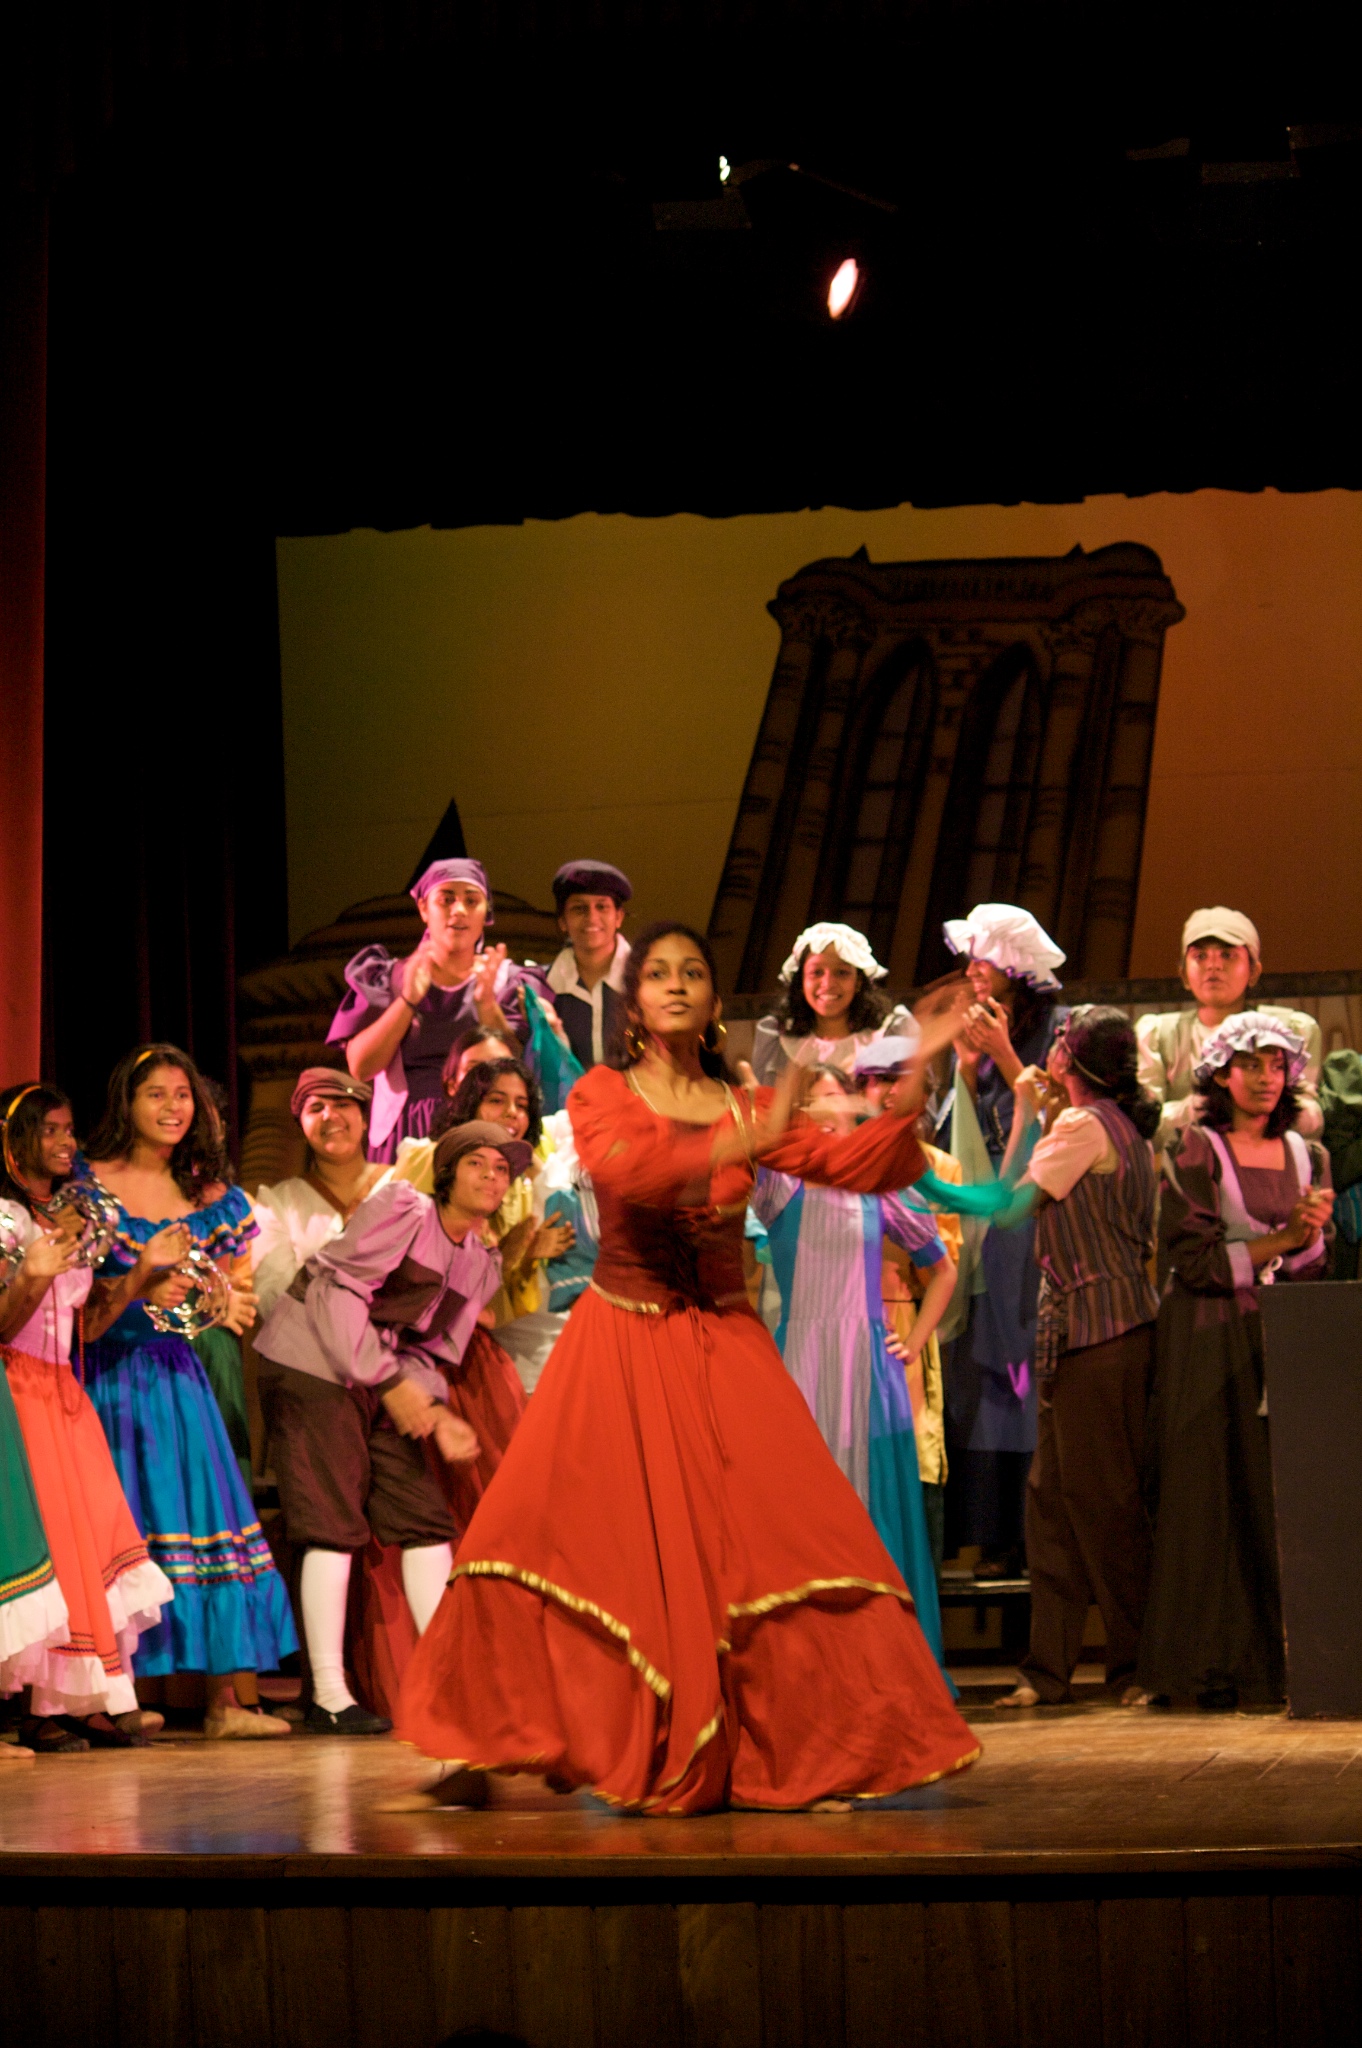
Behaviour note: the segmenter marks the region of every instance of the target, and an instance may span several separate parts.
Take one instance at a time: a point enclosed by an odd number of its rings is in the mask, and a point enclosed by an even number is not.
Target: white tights
[[[405,1549],[402,1554],[402,1573],[404,1590],[415,1621],[418,1635],[424,1634],[441,1600],[452,1566],[452,1547],[448,1542],[435,1545]]]
[[[344,1636],[351,1563],[350,1553],[310,1548],[304,1555],[300,1580],[300,1600],[315,1700],[326,1711],[337,1714],[356,1702],[345,1681]],[[403,1550],[402,1557],[403,1586],[419,1635],[424,1633],[439,1603],[452,1563],[452,1547],[446,1543]]]

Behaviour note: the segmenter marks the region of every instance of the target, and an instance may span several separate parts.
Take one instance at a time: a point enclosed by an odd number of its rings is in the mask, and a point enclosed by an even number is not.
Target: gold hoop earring
[[[727,1027],[721,1018],[711,1020],[712,1027],[716,1034],[716,1048],[727,1036]]]
[[[627,1026],[625,1034],[625,1048],[628,1055],[633,1061],[640,1061],[647,1051],[647,1042],[639,1026],[632,1023]]]

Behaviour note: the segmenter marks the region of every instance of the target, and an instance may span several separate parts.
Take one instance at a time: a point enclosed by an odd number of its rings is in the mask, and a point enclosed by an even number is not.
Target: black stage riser
[[[462,2027],[488,2027],[543,2048],[1077,2048],[1324,2048],[1362,2035],[1359,1873],[1340,1857],[1331,1867],[1208,1873],[915,1880],[554,1881],[453,1885],[445,1879],[288,1880],[265,1858],[260,1879],[18,1877],[0,1883],[0,1950],[5,1960],[4,2039],[35,2048],[431,2048]]]

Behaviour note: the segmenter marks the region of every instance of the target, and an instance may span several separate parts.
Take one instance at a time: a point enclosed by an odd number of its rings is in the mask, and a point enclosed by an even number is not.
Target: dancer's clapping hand
[[[223,1316],[221,1326],[237,1336],[241,1336],[252,1327],[257,1318],[258,1298],[249,1279],[232,1282],[228,1306]]]
[[[431,985],[433,965],[429,934],[425,932],[415,950],[403,964],[400,993],[408,1008],[414,1010],[422,1002]]]
[[[40,1230],[25,1251],[21,1271],[30,1278],[46,1283],[68,1271],[75,1261],[76,1247],[74,1242],[60,1234]]]
[[[1312,1187],[1293,1204],[1289,1220],[1284,1231],[1301,1249],[1311,1244],[1330,1220],[1334,1204],[1334,1189],[1327,1187]]]
[[[507,949],[503,943],[486,950],[477,958],[472,975],[470,992],[480,1024],[505,1029],[505,1019],[495,993],[497,977],[507,958]]]
[[[176,1270],[187,1257],[191,1247],[190,1233],[182,1223],[174,1223],[160,1229],[143,1245],[133,1275],[136,1294],[164,1309],[179,1307],[187,1297],[194,1283],[190,1275]]]
[[[964,1015],[960,1036],[971,1051],[991,1057],[996,1064],[1004,1065],[1013,1054],[1006,1009],[990,997],[983,1002],[970,1004]]]

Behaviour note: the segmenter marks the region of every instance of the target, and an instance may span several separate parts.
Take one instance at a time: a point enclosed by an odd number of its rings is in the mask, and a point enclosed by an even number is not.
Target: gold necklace
[[[625,1079],[632,1090],[654,1114],[667,1121],[688,1122],[692,1120],[668,1117],[648,1097],[637,1077],[636,1068],[629,1068]],[[728,1082],[721,1081],[720,1085],[724,1096],[726,1112],[738,1115],[736,1099]],[[712,1121],[716,1123],[722,1119],[717,1118]]]
[[[755,1172],[756,1161],[750,1129],[737,1099],[729,1083],[721,1080],[720,1085],[724,1095],[727,1114],[731,1115],[743,1136],[744,1146],[749,1164]],[[627,1071],[626,1080],[631,1089],[655,1115],[664,1120],[683,1122],[687,1120],[664,1118],[663,1112],[649,1100],[636,1076],[636,1070],[632,1068]],[[715,1125],[722,1120],[721,1116],[713,1121]],[[704,1128],[714,1128],[710,1125]]]

